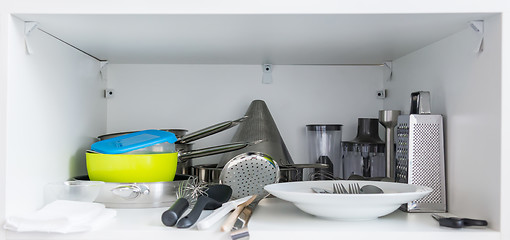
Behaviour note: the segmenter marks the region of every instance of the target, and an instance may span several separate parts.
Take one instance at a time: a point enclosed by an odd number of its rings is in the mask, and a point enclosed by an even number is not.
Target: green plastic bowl
[[[142,154],[104,154],[92,152],[86,152],[86,161],[87,169],[90,180],[95,181],[112,182],[116,182],[120,183],[125,182],[160,182],[173,181],[175,176],[178,159],[178,153]]]

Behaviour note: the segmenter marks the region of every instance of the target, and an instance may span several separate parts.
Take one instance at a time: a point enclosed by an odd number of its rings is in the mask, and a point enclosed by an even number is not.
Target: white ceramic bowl
[[[283,200],[291,202],[298,208],[307,213],[320,217],[338,220],[369,220],[389,214],[399,208],[402,204],[416,200],[421,198],[433,191],[428,187],[408,184],[388,182],[340,180],[338,181],[308,181],[281,183],[273,184],[265,186],[265,190],[277,197]],[[377,186],[385,192],[381,194],[326,194],[314,193],[311,188],[316,187],[328,190],[332,192],[333,187],[333,183],[341,183],[346,187],[351,183],[358,183],[361,187],[368,184]]]

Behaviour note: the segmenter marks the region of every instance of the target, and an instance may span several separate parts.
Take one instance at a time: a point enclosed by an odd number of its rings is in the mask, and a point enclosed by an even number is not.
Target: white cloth
[[[106,209],[104,205],[99,203],[84,202],[63,200],[57,200],[48,204],[41,209],[30,214],[19,216],[12,216],[7,219],[4,228],[9,230],[21,232],[29,232],[33,231],[38,232],[50,232],[61,233],[82,232],[92,230],[103,225],[116,216],[116,211],[111,209]]]

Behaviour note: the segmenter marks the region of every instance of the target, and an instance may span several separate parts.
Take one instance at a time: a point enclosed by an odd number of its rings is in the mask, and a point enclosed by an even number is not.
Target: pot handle
[[[201,157],[218,154],[237,150],[262,142],[262,140],[257,140],[259,141],[249,142],[245,142],[233,143],[221,145],[205,148],[194,150],[182,152],[179,152],[179,160],[186,160],[192,158],[196,158]]]
[[[203,129],[187,134],[177,139],[179,140],[175,143],[187,143],[206,137],[225,130],[238,125],[238,124],[243,121],[248,117],[246,116],[242,116],[244,117],[231,121],[227,121],[213,125]]]
[[[122,185],[111,189],[111,192],[115,195],[127,200],[132,199],[134,199],[141,195],[148,195],[150,192],[149,187],[148,187],[144,185],[131,184],[127,185]]]

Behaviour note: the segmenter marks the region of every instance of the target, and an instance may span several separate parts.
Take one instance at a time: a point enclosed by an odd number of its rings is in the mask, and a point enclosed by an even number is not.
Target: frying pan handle
[[[203,138],[230,128],[236,126],[247,118],[247,116],[231,121],[227,121],[213,125],[203,129],[187,134],[179,138],[177,142],[175,143],[187,143]]]
[[[228,152],[238,150],[257,143],[260,141],[256,141],[258,142],[251,143],[249,142],[233,143],[221,145],[205,148],[194,150],[182,152],[179,152],[179,160],[184,160],[192,158],[202,157],[212,155]]]

